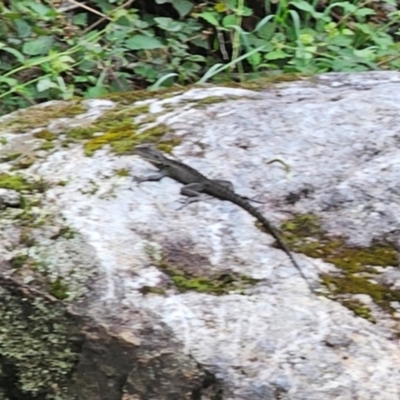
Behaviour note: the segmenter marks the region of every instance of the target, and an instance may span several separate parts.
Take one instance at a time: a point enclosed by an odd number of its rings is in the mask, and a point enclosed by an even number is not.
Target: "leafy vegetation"
[[[267,72],[310,74],[329,71],[360,71],[374,69],[396,69],[400,67],[398,39],[400,16],[394,0],[375,2],[368,0],[339,1],[269,0],[216,0],[212,1],[180,0],[148,0],[144,1],[100,0],[63,2],[47,0],[9,0],[0,4],[0,114],[51,99],[70,99],[76,96],[97,97],[110,93],[143,88],[157,89],[162,86],[180,85],[205,82],[211,79],[241,80]]]

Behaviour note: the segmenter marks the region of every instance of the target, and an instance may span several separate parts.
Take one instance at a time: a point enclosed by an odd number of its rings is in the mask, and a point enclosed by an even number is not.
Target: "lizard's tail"
[[[244,199],[238,196],[235,200],[231,200],[231,201],[247,211],[257,219],[263,226],[274,238],[278,244],[281,249],[285,252],[299,272],[302,277],[306,282],[312,292],[315,293],[314,289],[301,269],[300,265],[298,264],[290,250],[287,245],[281,237],[276,228],[274,228],[268,220],[254,207],[248,202]]]

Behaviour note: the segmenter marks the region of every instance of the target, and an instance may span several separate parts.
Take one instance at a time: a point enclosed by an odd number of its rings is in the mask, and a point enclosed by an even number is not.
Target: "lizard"
[[[264,216],[254,207],[250,203],[248,198],[241,196],[234,191],[231,183],[227,181],[215,180],[210,179],[195,169],[179,161],[174,160],[165,156],[161,151],[156,150],[153,146],[146,144],[142,144],[136,146],[133,150],[133,154],[137,155],[154,165],[159,170],[158,174],[150,176],[146,178],[136,178],[137,182],[150,181],[158,181],[165,177],[169,177],[186,185],[181,188],[181,194],[192,197],[197,197],[204,193],[223,200],[229,201],[237,205],[246,211],[258,220],[262,225],[273,237],[279,246],[287,255],[302,277],[307,283],[313,293],[314,290],[306,277],[286,244],[278,232]]]

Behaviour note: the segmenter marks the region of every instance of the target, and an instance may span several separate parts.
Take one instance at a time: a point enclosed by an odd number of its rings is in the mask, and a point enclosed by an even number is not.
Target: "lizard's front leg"
[[[147,177],[135,177],[135,176],[132,178],[134,181],[139,183],[147,181],[158,181],[167,176],[166,171],[160,170],[161,171],[157,174],[154,174]]]

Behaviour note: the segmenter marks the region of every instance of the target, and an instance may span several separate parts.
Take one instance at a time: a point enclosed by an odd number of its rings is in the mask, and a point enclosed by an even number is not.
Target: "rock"
[[[73,399],[219,399],[396,400],[400,398],[400,355],[397,337],[400,328],[392,313],[399,300],[396,255],[400,229],[399,176],[400,73],[394,72],[373,72],[357,74],[325,74],[311,80],[278,84],[258,92],[242,89],[214,88],[192,89],[160,100],[152,98],[125,107],[111,101],[51,102],[0,118],[0,134],[7,141],[0,150],[8,154],[29,153],[33,162],[20,167],[11,160],[0,163],[0,176],[11,177],[15,188],[0,189],[0,199],[18,209],[4,208],[0,215],[0,357],[0,376],[5,397]],[[157,141],[174,156],[214,179],[230,179],[238,193],[262,201],[258,209],[293,240],[296,257],[308,278],[319,288],[320,296],[313,295],[284,252],[272,246],[274,240],[255,225],[254,218],[233,204],[209,197],[180,209],[180,184],[170,179],[138,184],[131,177],[150,175],[155,168],[127,151],[142,140]],[[291,167],[289,176],[280,163],[267,164],[277,157]]]
[[[0,188],[0,208],[7,207],[16,207],[20,205],[20,196],[18,192],[14,190],[10,190],[2,188]]]

